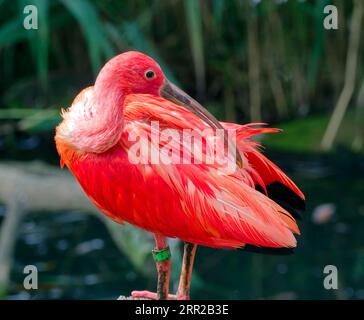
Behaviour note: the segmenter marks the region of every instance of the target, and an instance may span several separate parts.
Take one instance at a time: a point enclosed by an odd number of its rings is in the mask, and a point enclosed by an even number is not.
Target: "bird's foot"
[[[144,291],[133,291],[132,290],[131,295],[133,299],[148,300],[158,300],[157,293],[148,291],[146,290],[142,290]],[[177,296],[173,294],[168,294],[167,300],[178,300]]]
[[[174,299],[179,300],[190,300],[190,299],[189,295],[183,294],[178,294],[178,292],[175,296],[176,298]]]

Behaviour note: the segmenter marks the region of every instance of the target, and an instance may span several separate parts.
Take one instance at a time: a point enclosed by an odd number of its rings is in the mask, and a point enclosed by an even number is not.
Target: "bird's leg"
[[[146,291],[134,291],[131,293],[133,298],[158,300],[175,299],[175,295],[169,295],[170,266],[170,253],[169,248],[167,245],[166,238],[160,235],[156,234],[154,236],[155,238],[156,246],[153,251],[153,255],[156,265],[158,276],[157,289],[157,293]]]
[[[170,252],[166,242],[166,238],[158,235],[155,235],[156,244],[156,248],[153,252],[153,256],[156,262],[156,266],[158,275],[157,290],[157,300],[167,300],[169,291],[170,269]]]
[[[190,298],[189,294],[190,290],[190,285],[195,255],[196,253],[197,245],[195,244],[187,243],[187,241],[184,245],[184,252],[180,280],[178,288],[176,295],[176,299],[179,300],[189,300]]]

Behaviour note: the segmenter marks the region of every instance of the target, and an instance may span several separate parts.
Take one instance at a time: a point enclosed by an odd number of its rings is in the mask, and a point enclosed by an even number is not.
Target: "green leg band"
[[[152,254],[153,252],[153,257],[156,262],[162,262],[167,260],[170,259],[171,255],[171,253],[169,247],[170,246],[168,246],[164,248],[159,250],[155,249],[153,249]]]

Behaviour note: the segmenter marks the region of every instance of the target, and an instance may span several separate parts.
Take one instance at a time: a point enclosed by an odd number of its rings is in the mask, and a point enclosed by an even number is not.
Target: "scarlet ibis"
[[[132,291],[133,298],[165,299],[189,299],[191,275],[197,245],[219,248],[239,248],[256,251],[290,249],[296,246],[295,234],[300,234],[296,222],[299,212],[304,209],[304,195],[298,188],[278,167],[259,152],[259,144],[250,138],[255,135],[280,131],[257,124],[242,125],[220,122],[191,97],[168,81],[157,62],[143,53],[131,51],[120,54],[108,61],[98,74],[94,85],[84,89],[77,95],[70,108],[62,111],[63,121],[57,126],[55,140],[62,168],[66,164],[92,202],[109,218],[121,224],[127,222],[154,234],[156,246],[153,251],[158,275],[157,293],[146,291]],[[170,253],[166,241],[166,237],[179,238],[185,242],[182,269],[179,286],[176,295],[169,294]],[[225,165],[234,154],[235,170],[227,170],[227,166],[207,159],[209,138],[225,142],[219,146],[224,149]],[[202,142],[202,148],[198,151],[174,135],[166,134],[170,130],[181,134],[187,130],[198,131]],[[134,153],[137,142],[150,147],[147,156],[141,161],[143,150]],[[172,152],[171,161],[152,161],[154,156],[167,157]],[[193,160],[202,155],[203,161],[182,162],[186,154]],[[213,130],[204,137],[201,132],[209,128]],[[223,136],[214,133],[223,129]],[[235,132],[235,137],[231,138],[228,132]],[[155,140],[153,136],[161,134],[160,139]],[[228,140],[230,147],[226,149],[225,144]]]

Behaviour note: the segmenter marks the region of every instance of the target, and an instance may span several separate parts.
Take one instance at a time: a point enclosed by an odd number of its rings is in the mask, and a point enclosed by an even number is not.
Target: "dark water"
[[[364,299],[364,167],[364,159],[344,150],[340,150],[333,155],[324,156],[271,153],[270,157],[289,173],[305,193],[307,200],[307,210],[300,224],[302,236],[298,237],[298,248],[292,256],[269,256],[230,250],[221,250],[199,247],[192,282],[192,298],[211,299]],[[33,214],[28,216],[21,226],[17,240],[10,287],[7,298],[17,299],[114,299],[122,294],[127,295],[134,289],[155,289],[155,274],[151,273],[149,277],[136,273],[128,260],[116,247],[102,223],[97,218],[76,212],[60,212],[56,214]],[[23,287],[23,267],[29,264],[35,264],[39,271],[39,290],[25,291]],[[317,206],[328,202],[336,210],[331,219],[322,225],[312,222],[312,212]],[[339,282],[339,290],[326,290],[323,285],[324,276],[323,269],[327,265],[334,265],[338,268]],[[0,221],[5,213],[0,209]]]

